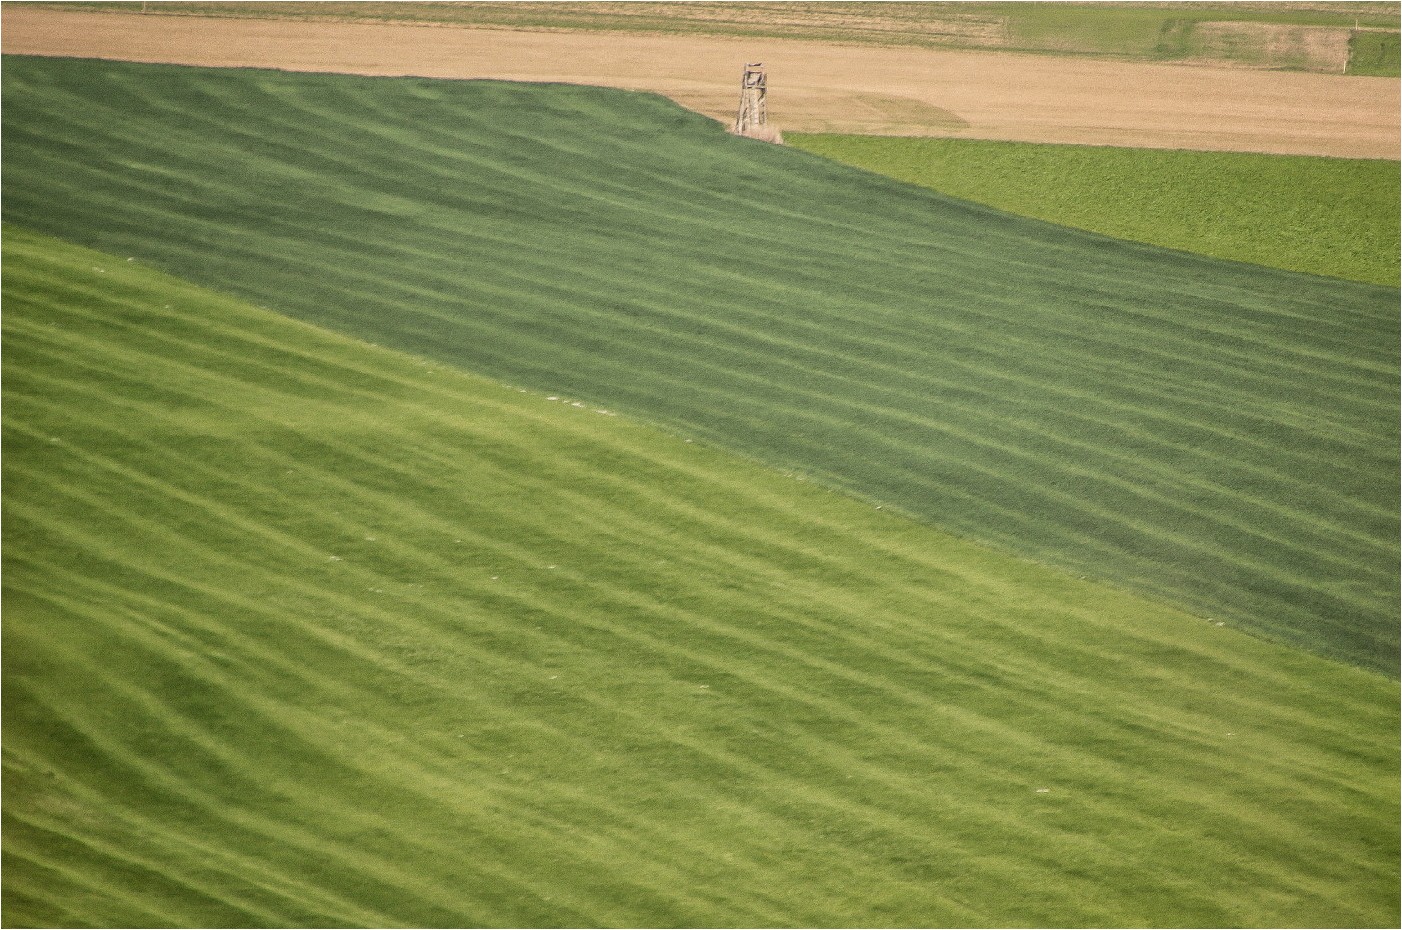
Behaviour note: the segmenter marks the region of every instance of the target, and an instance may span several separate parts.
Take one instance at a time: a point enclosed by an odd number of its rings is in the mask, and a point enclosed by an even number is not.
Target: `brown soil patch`
[[[719,120],[732,120],[740,72],[745,61],[763,61],[770,75],[770,118],[784,131],[864,132],[1166,148],[1249,151],[1394,159],[1399,157],[1399,80],[1090,60],[985,52],[849,46],[790,40],[502,30],[389,24],[332,23],[86,13],[42,8],[5,7],[3,11],[3,46],[6,53],[106,58],[199,65],[264,67],[364,74],[570,82],[660,92]]]

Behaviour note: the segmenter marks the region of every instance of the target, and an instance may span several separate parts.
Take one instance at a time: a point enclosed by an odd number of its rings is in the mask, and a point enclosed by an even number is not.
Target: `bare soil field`
[[[1399,79],[1063,58],[991,52],[889,48],[779,39],[512,30],[397,24],[336,23],[99,13],[7,6],[3,11],[3,48],[6,53],[385,75],[568,82],[655,91],[719,120],[731,118],[742,63],[763,60],[770,73],[770,117],[782,130],[910,135],[1397,159],[1399,155]]]

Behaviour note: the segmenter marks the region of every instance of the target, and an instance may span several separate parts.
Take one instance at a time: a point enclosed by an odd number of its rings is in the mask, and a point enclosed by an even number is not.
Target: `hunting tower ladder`
[[[766,77],[762,63],[747,63],[743,72],[739,108],[733,132],[738,135],[760,135],[767,124],[766,101]]]

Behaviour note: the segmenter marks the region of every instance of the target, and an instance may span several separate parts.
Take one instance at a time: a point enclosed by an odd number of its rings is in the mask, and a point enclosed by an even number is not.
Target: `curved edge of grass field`
[[[5,914],[7,924],[668,926],[1385,925],[1396,921],[1396,683],[978,546],[653,427],[293,321],[116,257],[6,226],[6,439]]]
[[[787,145],[943,194],[1019,215],[1127,240],[1244,263],[1387,286],[1398,286],[1402,228],[1397,215],[1402,193],[1398,163],[1392,161],[1242,153],[1147,149],[959,139],[788,133]]]

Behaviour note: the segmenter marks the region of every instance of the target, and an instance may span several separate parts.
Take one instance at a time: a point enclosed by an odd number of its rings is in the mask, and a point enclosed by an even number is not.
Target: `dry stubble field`
[[[1398,79],[1088,60],[1002,53],[846,46],[807,41],[502,30],[385,24],[323,23],[89,13],[14,7],[3,10],[5,53],[104,58],[197,65],[261,67],[364,74],[567,82],[656,91],[715,118],[729,117],[740,63],[764,59],[772,75],[772,119],[792,131],[960,136],[988,139],[1380,158],[1398,158]]]

